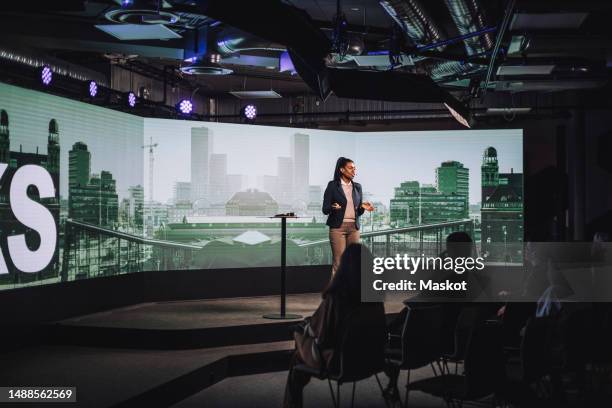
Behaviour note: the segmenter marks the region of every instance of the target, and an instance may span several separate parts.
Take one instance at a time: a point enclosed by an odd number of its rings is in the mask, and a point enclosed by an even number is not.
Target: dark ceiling
[[[331,68],[348,68],[369,71],[385,71],[391,68],[396,72],[423,75],[465,100],[486,92],[549,92],[580,89],[599,89],[607,86],[612,64],[612,2],[592,0],[577,1],[519,0],[388,0],[386,8],[377,0],[341,1],[341,9],[346,19],[342,36],[351,48],[342,59],[332,52],[325,63]],[[170,39],[119,40],[94,26],[112,24],[105,16],[109,11],[121,8],[119,1],[89,1],[70,0],[50,2],[0,2],[0,46],[11,51],[50,57],[109,77],[111,64],[160,80],[169,75],[176,80],[186,81],[211,96],[226,96],[233,90],[274,90],[282,95],[290,95],[323,92],[291,70],[282,72],[279,57],[288,43],[307,43],[309,33],[291,33],[291,16],[268,14],[271,2],[257,2],[251,9],[239,7],[240,2],[224,0],[222,4],[234,4],[235,15],[224,18],[209,17],[205,13],[216,1],[168,0],[161,2],[161,10],[173,13],[181,19],[165,26],[182,38]],[[290,0],[282,3],[304,11],[312,19],[307,22],[324,36],[334,49],[334,18],[339,2],[332,0]],[[190,64],[184,61],[187,52],[194,51],[196,31],[201,44],[208,43],[204,58],[220,52],[220,66],[234,70],[230,76],[184,75],[178,68]],[[243,40],[235,53],[216,49],[222,38]],[[390,15],[389,6],[397,11],[410,10],[403,18],[404,26],[398,25]],[[158,1],[135,1],[135,8],[157,11]],[[465,7],[467,20],[457,20],[452,8],[461,11]],[[254,26],[256,33],[235,31],[232,23],[243,29]],[[462,40],[456,37],[467,32],[481,34]],[[393,67],[386,52],[399,58]],[[306,69],[312,69],[313,60],[307,57]],[[432,27],[438,30],[439,37],[430,34]],[[419,37],[419,26],[427,33]],[[315,55],[317,49],[302,51]]]

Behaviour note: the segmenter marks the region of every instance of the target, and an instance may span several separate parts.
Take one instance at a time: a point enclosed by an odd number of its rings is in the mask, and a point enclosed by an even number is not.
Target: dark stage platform
[[[251,344],[289,340],[289,326],[296,324],[296,321],[273,321],[261,318],[264,314],[278,309],[278,297],[254,297],[252,298],[236,298],[146,303],[73,318],[52,323],[44,327],[45,336],[51,344],[66,344],[86,346],[150,349],[182,349]],[[291,295],[288,301],[290,310],[305,315],[311,315],[319,303],[319,294]]]
[[[41,344],[10,351],[0,352],[0,385],[39,386],[65,385],[77,387],[77,403],[68,405],[74,407],[166,407],[183,400],[229,377],[286,370],[293,347],[289,327],[298,321],[280,321],[264,319],[261,315],[278,309],[278,296],[264,297],[153,303],[141,304],[61,321],[46,325],[40,339]],[[320,293],[288,296],[288,311],[309,316],[320,302]],[[396,313],[402,306],[400,298],[385,303],[386,313]]]
[[[279,299],[275,296],[147,303],[64,320],[45,325],[44,330],[45,336],[51,344],[66,344],[88,346],[151,349],[183,349],[264,343],[291,340],[289,327],[296,324],[299,320],[272,320],[262,318],[264,314],[277,311],[279,307]],[[287,301],[287,311],[309,317],[320,303],[320,294],[311,294],[289,295]],[[401,298],[387,304],[387,313],[396,313],[401,307]]]
[[[54,345],[34,346],[0,353],[0,383],[4,386],[76,386],[77,403],[50,404],[56,406],[96,408],[109,407],[167,407],[227,378],[242,375],[286,370],[293,345],[290,341],[263,344],[182,350],[146,350]]]

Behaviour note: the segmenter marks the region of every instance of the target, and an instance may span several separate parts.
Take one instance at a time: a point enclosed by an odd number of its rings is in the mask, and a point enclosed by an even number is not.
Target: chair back
[[[426,306],[408,307],[408,312],[403,327],[401,336],[402,342],[402,368],[409,369],[416,369],[425,366],[439,358],[443,352],[444,306],[439,305],[435,306]]]
[[[550,372],[551,366],[549,356],[549,335],[552,322],[552,318],[538,318],[532,317],[527,321],[521,343],[521,361],[523,382],[530,383],[541,378]]]
[[[501,332],[501,325],[496,322],[483,322],[476,325],[471,332],[467,346],[464,364],[466,387],[466,392],[465,399],[471,399],[480,398],[501,390],[505,379],[505,365]]]
[[[467,348],[472,335],[475,328],[479,327],[483,322],[483,309],[481,305],[472,305],[463,307],[458,316],[455,327],[454,336],[454,351],[451,357],[455,360],[463,360],[466,358]]]
[[[347,315],[342,322],[339,335],[340,341],[337,349],[334,354],[337,358],[338,373],[330,373],[330,377],[341,383],[357,381],[367,378],[383,370],[385,362],[386,326],[384,307],[382,303],[363,303]]]
[[[612,344],[612,305],[609,303],[600,303],[595,306],[596,310],[591,331],[590,336],[594,344],[591,351],[591,359],[593,362],[607,365],[612,364],[612,347],[609,346]]]

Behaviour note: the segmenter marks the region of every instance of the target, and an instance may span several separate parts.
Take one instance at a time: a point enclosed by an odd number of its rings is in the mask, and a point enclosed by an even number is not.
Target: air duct
[[[439,42],[444,39],[441,31],[420,4],[417,0],[383,0],[379,2],[385,10],[402,29],[410,39],[415,46],[422,45],[427,45],[431,43]],[[441,46],[436,50],[440,51],[445,47]]]
[[[399,25],[415,45],[426,45],[442,41],[443,37],[441,31],[429,16],[417,0],[384,0],[379,3]],[[457,26],[460,35],[467,35],[481,30],[486,27],[485,18],[476,0],[444,0],[447,6],[454,22]],[[480,66],[473,64],[454,61],[436,62],[429,69],[430,74],[434,80],[450,76],[462,75],[480,70]],[[464,39],[465,50],[468,56],[481,54],[492,47],[493,42],[489,33]],[[440,52],[445,46],[440,46],[435,49]]]
[[[481,9],[477,3],[477,0],[444,0],[461,36],[481,31],[486,27],[485,19]],[[449,61],[438,64],[431,68],[430,74],[435,78],[443,78],[448,76],[472,73],[484,69],[484,67],[470,63],[461,63],[453,61]],[[483,54],[493,46],[493,42],[489,32],[485,32],[483,35],[470,37],[463,40],[467,56],[471,56]]]
[[[431,76],[438,81],[445,78],[454,76],[458,76],[475,73],[475,72],[485,70],[486,67],[479,65],[471,63],[456,61],[446,61],[442,62],[439,62],[430,67],[429,70]]]
[[[465,35],[483,30],[486,26],[485,18],[481,9],[476,0],[444,0],[447,6],[454,22],[458,29],[460,35]],[[471,37],[464,40],[465,47],[467,55],[470,56],[483,53],[492,48],[493,42],[490,33],[486,32],[481,36]]]
[[[424,9],[418,0],[381,0],[380,4],[399,26],[415,46],[424,46],[443,41],[444,39],[442,32]],[[432,78],[436,78],[447,75],[455,75],[464,71],[460,63],[454,62],[437,62],[432,66],[432,70],[438,70],[431,73]],[[426,57],[416,56],[412,56],[412,63],[422,61]],[[446,46],[445,44],[435,48],[436,51],[442,51]]]

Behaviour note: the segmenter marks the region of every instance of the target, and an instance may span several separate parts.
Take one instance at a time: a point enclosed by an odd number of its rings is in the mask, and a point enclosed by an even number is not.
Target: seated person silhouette
[[[422,291],[402,303],[406,305],[395,318],[388,323],[388,331],[392,338],[399,338],[410,307],[415,308],[442,305],[444,309],[444,315],[445,339],[441,339],[443,344],[447,343],[452,344],[457,318],[463,307],[467,305],[469,301],[477,298],[480,294],[484,285],[481,278],[476,278],[474,272],[464,272],[459,274],[452,270],[437,270],[433,271],[422,271],[429,274],[429,278],[436,282],[443,282],[447,280],[451,282],[469,281],[466,291]],[[460,258],[475,257],[476,250],[469,234],[461,230],[448,235],[446,239],[446,250],[440,253],[439,257],[443,259],[448,258],[456,259]],[[398,367],[388,367],[386,373],[389,378],[389,382],[385,391],[386,398],[391,401],[399,401],[399,392],[397,386],[399,371]],[[396,344],[390,344],[391,348],[401,347]],[[422,280],[427,278],[423,275]]]
[[[290,368],[287,381],[283,407],[301,407],[303,402],[303,389],[310,379],[310,375],[294,369],[297,364],[305,364],[314,368],[328,367],[332,364],[337,346],[341,339],[340,327],[344,318],[357,308],[373,308],[372,313],[367,315],[384,322],[385,316],[383,303],[361,303],[361,271],[362,261],[366,262],[372,257],[368,249],[359,244],[355,243],[348,246],[341,257],[339,268],[326,288],[322,293],[322,300],[319,306],[310,319],[306,319],[305,325],[294,333],[295,343],[295,351],[290,363]]]

